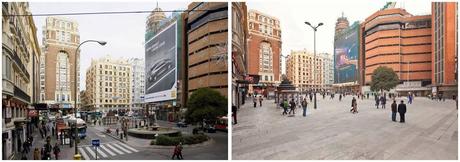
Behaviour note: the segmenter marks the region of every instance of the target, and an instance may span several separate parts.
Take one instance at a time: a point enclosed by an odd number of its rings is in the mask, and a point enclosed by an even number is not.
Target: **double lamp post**
[[[313,62],[314,61],[313,65],[316,66],[316,32],[318,27],[323,25],[323,23],[319,23],[317,26],[313,26],[308,22],[306,22],[304,23],[311,27],[314,31],[314,58]],[[314,109],[318,108],[317,107],[317,101],[316,96],[317,90],[315,87],[314,94]],[[316,81],[316,67],[314,67],[313,72],[313,83],[317,82]],[[313,84],[314,86],[316,85],[314,84]],[[310,65],[311,67],[311,64]]]

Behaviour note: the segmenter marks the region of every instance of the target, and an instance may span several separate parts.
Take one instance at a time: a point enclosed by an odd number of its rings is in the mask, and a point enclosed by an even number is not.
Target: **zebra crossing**
[[[109,157],[126,154],[134,153],[139,151],[135,149],[124,143],[118,142],[113,142],[111,143],[101,143],[99,148],[98,146],[97,151],[97,159],[108,159]],[[85,146],[82,146],[78,148],[79,152],[85,160],[95,160],[96,158],[96,151],[94,147],[89,145]]]

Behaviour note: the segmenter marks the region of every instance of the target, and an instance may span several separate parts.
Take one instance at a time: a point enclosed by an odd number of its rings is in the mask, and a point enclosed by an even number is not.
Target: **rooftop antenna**
[[[342,10],[342,18],[344,18],[344,12]]]

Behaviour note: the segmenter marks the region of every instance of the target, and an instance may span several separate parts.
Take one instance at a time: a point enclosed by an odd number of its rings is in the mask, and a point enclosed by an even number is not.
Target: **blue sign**
[[[92,146],[99,147],[100,145],[100,140],[99,139],[95,139],[93,140],[92,141]]]

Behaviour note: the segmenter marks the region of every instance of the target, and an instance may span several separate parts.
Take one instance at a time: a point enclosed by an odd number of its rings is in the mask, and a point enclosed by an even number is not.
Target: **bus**
[[[218,117],[215,125],[215,129],[218,130],[226,132],[228,131],[228,117],[226,116],[220,116],[222,117]]]

